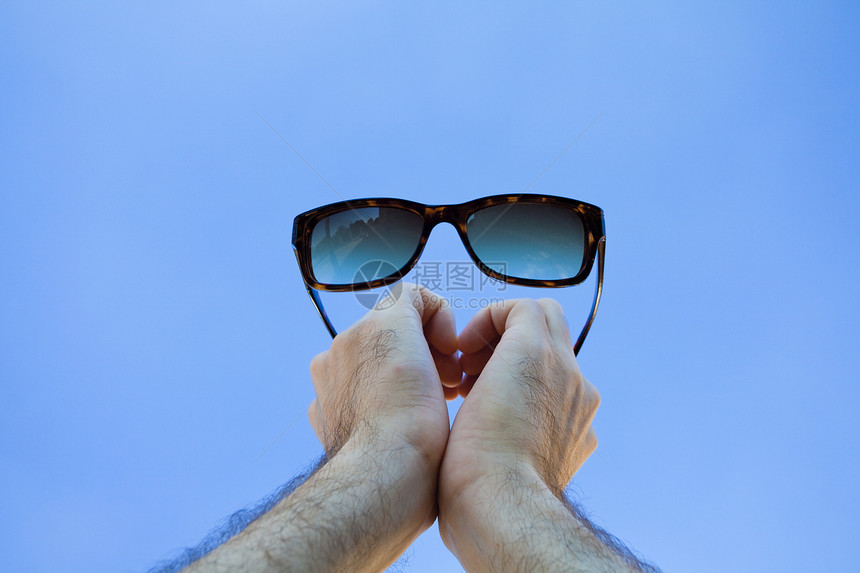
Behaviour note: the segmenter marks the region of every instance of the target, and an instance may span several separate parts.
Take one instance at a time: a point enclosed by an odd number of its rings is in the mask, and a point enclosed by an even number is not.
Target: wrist
[[[467,571],[509,570],[513,562],[519,563],[523,570],[555,570],[553,564],[575,562],[567,551],[570,539],[576,539],[582,528],[567,507],[544,481],[531,464],[519,462],[496,467],[457,492],[449,492],[444,477],[440,477],[439,516],[439,527],[441,538]]]
[[[518,488],[530,484],[540,484],[551,491],[555,491],[545,480],[536,463],[527,455],[508,452],[468,451],[463,448],[449,448],[442,463],[439,478],[439,498],[440,504],[459,502],[458,497],[470,498],[485,488],[512,487]]]
[[[439,462],[422,449],[396,435],[377,428],[365,428],[355,432],[329,462],[338,466],[338,471],[360,476],[366,476],[368,482],[376,482],[379,491],[386,492],[385,500],[391,507],[379,508],[392,523],[401,523],[405,530],[417,530],[416,536],[432,525],[437,515],[436,495],[439,469]]]
[[[510,520],[511,512],[517,510],[522,503],[534,503],[537,499],[548,503],[559,502],[530,463],[512,457],[504,460],[495,459],[492,464],[473,463],[470,472],[459,468],[457,472],[448,471],[445,465],[440,473],[438,498],[439,508],[439,527],[441,536],[451,551],[460,556],[459,545],[465,548],[479,544],[479,538],[489,539],[495,535],[495,529],[501,524]]]

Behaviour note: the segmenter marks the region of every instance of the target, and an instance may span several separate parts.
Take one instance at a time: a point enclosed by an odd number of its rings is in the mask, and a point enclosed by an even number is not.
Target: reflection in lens
[[[368,281],[391,275],[392,267],[398,271],[407,263],[419,245],[424,219],[417,214],[406,210],[389,207],[363,207],[339,212],[324,218],[315,225],[311,237],[311,263],[314,275],[318,282],[326,284],[352,284],[358,273]],[[382,263],[377,265],[366,265],[375,261]],[[368,275],[368,268],[377,270]]]
[[[511,203],[484,208],[474,213],[467,221],[467,234],[471,247],[477,256],[487,267],[506,276],[538,280],[560,280],[572,278],[578,274],[583,263],[585,234],[581,218],[576,211],[556,205],[537,203]]]

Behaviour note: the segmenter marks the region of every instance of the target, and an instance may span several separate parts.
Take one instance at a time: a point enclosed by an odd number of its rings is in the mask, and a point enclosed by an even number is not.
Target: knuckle
[[[505,326],[506,330],[513,324],[530,324],[544,321],[544,312],[538,301],[531,299],[523,298],[512,301]]]
[[[328,351],[323,352],[318,354],[311,360],[310,365],[310,371],[313,378],[324,376],[326,368],[326,362]]]
[[[526,298],[516,300],[517,306],[523,310],[535,313],[543,314],[543,308],[537,300]]]
[[[560,302],[555,299],[546,297],[544,298],[540,298],[538,302],[544,310],[544,311],[548,313],[550,312],[554,313],[563,314],[563,308]]]
[[[589,393],[590,401],[593,411],[596,411],[599,407],[601,403],[601,398],[600,394],[594,386],[590,385],[591,392]]]
[[[588,380],[583,377],[582,379],[583,389],[583,395],[592,412],[596,411],[599,407],[601,403],[601,396],[597,388]]]

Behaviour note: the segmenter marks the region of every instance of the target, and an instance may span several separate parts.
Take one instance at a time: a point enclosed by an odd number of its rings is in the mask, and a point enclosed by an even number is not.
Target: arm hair
[[[230,539],[243,531],[255,520],[268,512],[300,486],[323,466],[329,459],[324,455],[304,472],[296,476],[278,488],[272,493],[261,500],[256,505],[238,510],[215,526],[198,545],[180,551],[175,556],[162,561],[150,568],[146,573],[176,573],[205,556]]]
[[[620,558],[634,571],[642,573],[662,573],[662,570],[652,563],[645,561],[616,537],[607,531],[597,526],[588,519],[582,506],[573,501],[567,491],[562,500],[567,508],[578,522],[582,525],[593,535],[595,544],[611,551]]]

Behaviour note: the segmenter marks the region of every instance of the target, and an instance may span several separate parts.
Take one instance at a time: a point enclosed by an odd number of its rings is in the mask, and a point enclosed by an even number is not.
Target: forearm
[[[586,573],[648,572],[657,570],[639,561],[625,548],[608,535],[593,526],[572,507],[554,494],[535,472],[521,467],[507,469],[473,484],[440,506],[440,531],[446,543],[467,571],[574,571]]]
[[[333,458],[292,494],[234,538],[188,569],[194,573],[229,571],[255,572],[318,571],[381,571],[398,557],[418,535],[432,523],[435,516],[435,480],[427,480],[421,456],[407,446],[397,444],[364,446],[348,442]]]

